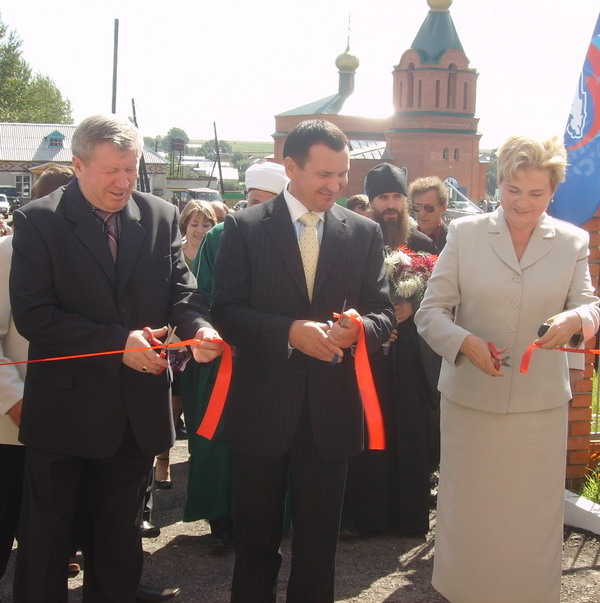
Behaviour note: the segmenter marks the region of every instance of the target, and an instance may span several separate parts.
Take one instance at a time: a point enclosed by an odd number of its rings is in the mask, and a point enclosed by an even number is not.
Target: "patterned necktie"
[[[319,216],[311,212],[307,212],[298,219],[305,227],[301,234],[299,240],[299,246],[305,274],[309,300],[312,301],[314,283],[319,253],[319,243],[317,230],[316,226],[320,220]]]
[[[117,222],[118,212],[108,212],[95,208],[94,212],[102,222],[107,238],[110,251],[114,261],[116,262],[117,258],[118,247]]]

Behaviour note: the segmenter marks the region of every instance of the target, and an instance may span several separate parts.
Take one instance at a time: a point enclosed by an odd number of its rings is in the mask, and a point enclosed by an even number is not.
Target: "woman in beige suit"
[[[600,313],[587,267],[588,235],[583,230],[548,216],[545,212],[559,183],[565,178],[566,154],[562,143],[556,138],[541,142],[522,137],[510,138],[499,151],[498,168],[501,202],[498,211],[451,222],[446,247],[440,256],[415,321],[422,336],[444,360],[438,385],[442,395],[442,448],[433,581],[434,587],[453,603],[552,603],[560,600],[564,478],[568,403],[571,397],[568,355],[552,348],[568,344],[576,333],[589,340],[598,329]],[[534,352],[528,374],[519,374],[519,364],[524,351],[534,340],[544,349]],[[489,347],[490,340],[500,350],[512,351],[511,366],[496,366]],[[540,338],[537,331],[544,322],[551,326]],[[581,355],[574,355],[579,367],[583,368]]]

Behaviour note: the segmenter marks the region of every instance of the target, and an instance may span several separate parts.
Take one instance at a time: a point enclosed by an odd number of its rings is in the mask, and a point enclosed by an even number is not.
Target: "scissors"
[[[347,299],[344,299],[342,309],[338,321],[341,327],[345,328],[345,324],[346,318],[344,315],[347,303]],[[330,364],[335,365],[339,362],[339,357],[336,353],[330,363]],[[333,321],[329,320],[327,322],[330,328],[333,326]]]
[[[169,351],[167,347],[171,342],[176,332],[177,326],[172,328],[169,326],[167,334],[167,337],[163,343],[155,337],[151,328],[149,327],[144,327],[143,331],[148,337],[149,343],[153,346],[165,346],[163,350],[159,354],[161,358],[167,358],[168,364],[168,372],[170,383],[173,379],[173,376],[170,359]],[[159,374],[162,374],[162,370]]]
[[[491,355],[494,361],[494,365],[496,370],[500,370],[501,366],[511,367],[507,360],[512,356],[512,351],[508,350],[500,354],[495,345],[491,340],[488,344]]]

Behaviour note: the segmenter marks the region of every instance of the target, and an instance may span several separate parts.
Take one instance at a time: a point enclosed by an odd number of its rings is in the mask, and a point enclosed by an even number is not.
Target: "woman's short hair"
[[[408,192],[408,198],[411,205],[414,203],[415,195],[425,193],[431,190],[435,190],[438,197],[438,204],[441,206],[446,207],[449,199],[448,188],[440,178],[436,176],[430,176],[426,177],[421,177],[416,179],[410,184]]]
[[[74,132],[71,144],[72,154],[81,159],[85,164],[89,161],[96,146],[101,144],[108,143],[122,151],[135,151],[140,158],[143,150],[143,142],[139,131],[130,121],[119,118],[113,115],[94,115],[83,120]]]
[[[42,172],[34,184],[31,190],[31,201],[50,194],[59,188],[68,184],[76,176],[73,167],[69,166],[54,165],[47,168]]]
[[[213,226],[217,224],[217,218],[213,208],[209,202],[198,200],[191,200],[187,202],[180,216],[179,223],[181,234],[185,235],[189,223],[192,219],[198,213],[202,214],[202,220],[211,222]]]
[[[512,136],[501,147],[498,152],[497,169],[497,179],[499,184],[512,176],[518,169],[540,169],[549,171],[551,187],[553,194],[565,178],[567,163],[567,154],[562,140],[557,136],[544,140],[537,140],[527,136]]]

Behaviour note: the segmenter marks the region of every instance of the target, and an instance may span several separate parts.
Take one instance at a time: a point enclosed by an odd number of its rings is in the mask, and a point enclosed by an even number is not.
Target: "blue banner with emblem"
[[[555,217],[565,220],[580,226],[593,217],[600,204],[600,15],[590,43],[565,131],[564,140],[568,155],[568,165],[566,179],[559,187],[547,212]]]

